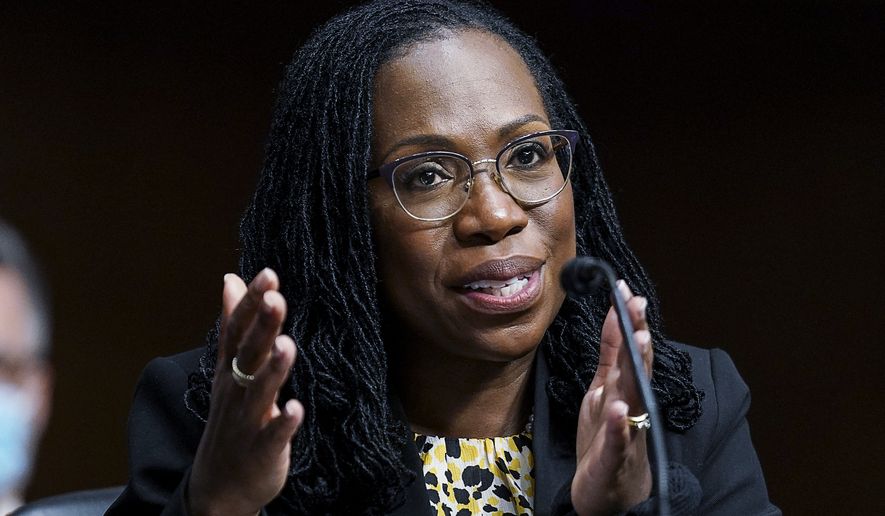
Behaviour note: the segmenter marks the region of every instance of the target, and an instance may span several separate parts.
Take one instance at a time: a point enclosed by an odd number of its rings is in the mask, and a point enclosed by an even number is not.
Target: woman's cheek
[[[539,236],[545,244],[552,256],[556,257],[560,256],[567,257],[575,256],[575,220],[572,193],[570,185],[559,195],[546,204],[538,207],[530,212],[531,219],[536,223]]]

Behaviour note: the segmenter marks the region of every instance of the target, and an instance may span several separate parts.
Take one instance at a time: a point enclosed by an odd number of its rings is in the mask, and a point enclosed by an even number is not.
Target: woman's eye
[[[425,162],[407,171],[404,175],[402,182],[410,188],[423,189],[430,188],[438,186],[442,183],[452,179],[453,177],[445,168],[438,163],[432,162]]]
[[[508,165],[520,168],[526,168],[542,164],[546,161],[549,153],[542,145],[536,142],[530,142],[520,145],[514,149],[509,160]]]

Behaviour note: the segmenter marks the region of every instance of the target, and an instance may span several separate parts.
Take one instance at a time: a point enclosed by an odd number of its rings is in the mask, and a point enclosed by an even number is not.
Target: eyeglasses
[[[383,177],[392,189],[399,204],[408,215],[421,221],[439,221],[452,217],[460,211],[468,200],[478,165],[495,163],[495,168],[490,170],[490,174],[501,189],[524,207],[532,207],[545,203],[560,193],[568,182],[579,133],[573,130],[550,130],[526,135],[507,144],[494,159],[489,158],[471,162],[467,157],[457,153],[445,151],[424,152],[397,159],[369,172],[367,178]]]
[[[39,365],[41,361],[39,357],[28,354],[21,356],[14,354],[0,352],[0,381],[5,381],[21,385],[34,371]],[[12,348],[12,343],[10,343],[0,341],[0,349],[4,349],[3,346],[8,344],[8,348]]]

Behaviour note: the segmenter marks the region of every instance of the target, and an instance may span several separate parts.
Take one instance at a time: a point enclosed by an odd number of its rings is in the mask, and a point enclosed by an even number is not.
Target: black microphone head
[[[578,256],[567,263],[560,273],[560,280],[562,285],[567,294],[577,297],[589,295],[597,291],[606,281],[605,274],[603,267],[598,260],[585,256]]]

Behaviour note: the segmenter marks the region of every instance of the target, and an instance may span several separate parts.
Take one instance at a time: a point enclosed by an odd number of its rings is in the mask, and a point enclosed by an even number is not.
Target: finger
[[[603,401],[614,400],[621,399],[622,393],[619,381],[622,375],[622,371],[619,367],[615,366],[610,369],[604,384],[604,390]]]
[[[636,344],[645,369],[646,375],[650,377],[651,373],[651,363],[653,352],[652,342],[647,319],[647,313],[648,299],[642,296],[634,296],[628,304],[628,310],[630,314],[634,329],[634,335],[633,339]]]
[[[630,415],[639,415],[646,411],[640,395],[630,353],[625,349],[619,358],[618,369],[622,375],[618,387],[621,398],[630,408]],[[652,355],[651,335],[646,329],[634,332],[633,339],[646,375],[650,377]]]
[[[223,306],[222,309],[222,321],[227,321],[230,317],[236,307],[247,292],[248,287],[242,279],[236,274],[232,273],[224,274]]]
[[[637,344],[639,353],[642,359],[646,375],[651,381],[654,353],[653,348],[653,344],[650,332],[644,329],[634,332],[634,340]]]
[[[625,394],[625,381],[628,387],[634,382],[631,374],[617,367],[613,368],[605,385],[605,394],[603,398],[603,406],[600,411],[600,419],[606,422],[606,427],[618,426],[619,424],[615,417],[615,413],[620,413],[621,408],[624,408],[623,415],[624,419],[623,423],[626,425],[626,416],[629,411],[629,406]],[[607,428],[607,432],[611,432],[611,428]]]
[[[630,353],[624,344],[618,356],[616,365],[612,367],[605,381],[608,396],[613,400],[621,400],[629,406],[631,414],[636,415],[643,413],[645,408],[640,395]],[[634,332],[633,339],[641,358],[648,354],[651,344],[650,333],[646,330]],[[643,363],[648,375],[650,365],[646,364],[643,358]]]
[[[631,297],[625,302],[626,311],[626,315],[629,319],[634,332],[634,342],[635,340],[635,332],[642,330],[648,330],[648,324],[646,316],[646,311],[648,304],[647,298],[637,295],[630,294]],[[619,353],[619,365],[624,369],[629,362],[629,353]],[[625,283],[619,282],[621,293],[630,292]],[[619,337],[622,337],[619,325]]]
[[[605,384],[605,399],[606,407],[602,409],[604,413],[608,413],[609,405],[617,401],[623,402],[628,408],[631,415],[640,415],[646,411],[638,390],[635,376],[632,372],[632,366],[628,369],[622,369],[618,366],[611,369]]]
[[[258,371],[269,357],[274,340],[280,333],[286,313],[286,301],[280,293],[274,290],[267,290],[262,296],[260,305],[254,318],[237,351],[238,365],[241,370],[248,374]]]
[[[616,400],[606,407],[606,420],[604,442],[600,458],[600,462],[608,469],[612,471],[617,471],[626,459],[626,448],[630,440],[630,430],[626,420],[628,409],[627,404],[620,400]]]
[[[237,352],[237,348],[243,336],[250,326],[260,305],[264,292],[278,287],[278,279],[276,273],[269,268],[265,268],[254,278],[222,327],[221,339],[224,344],[225,357],[232,359]]]
[[[296,346],[291,337],[284,335],[276,337],[270,359],[256,373],[254,383],[250,384],[246,394],[243,410],[243,417],[248,421],[255,421],[263,423],[277,414],[275,403],[279,390],[286,381],[289,375],[296,356]]]
[[[602,415],[604,387],[589,388],[583,399],[579,413],[577,444],[578,457],[582,456],[593,441],[602,426],[603,420]]]
[[[633,296],[626,304],[628,311],[634,330],[641,330],[648,329],[648,324],[646,314],[648,303],[647,297],[639,296]]]
[[[263,453],[267,456],[277,456],[281,454],[288,454],[289,446],[292,438],[300,427],[304,419],[305,413],[303,405],[297,399],[289,399],[279,415],[271,420],[259,433],[255,440],[259,455]]]
[[[616,286],[620,292],[625,303],[629,302],[633,295],[631,290],[624,279],[621,279],[616,282]]]
[[[647,298],[640,296],[635,296],[627,303],[627,308],[630,315],[632,325],[634,330],[633,339],[643,363],[645,369],[646,375],[650,375],[651,341],[646,313],[648,303]],[[630,364],[629,368],[632,374],[632,360],[627,360]],[[627,352],[621,355],[625,358],[629,358]],[[627,367],[622,363],[621,368]]]
[[[605,383],[609,370],[620,362],[621,367],[628,366],[623,361],[625,357],[629,360],[629,354],[622,351],[624,347],[623,336],[614,306],[611,306],[603,323],[603,328],[600,341],[599,360],[596,373],[589,387],[596,388]],[[647,328],[645,322],[645,308],[647,301],[639,295],[635,297],[624,279],[617,280],[616,287],[627,306],[627,316],[631,318],[631,322],[643,329]],[[634,315],[641,316],[643,322],[639,322]]]
[[[599,431],[588,452],[594,458],[593,463],[601,469],[600,475],[605,478],[611,478],[624,462],[625,452],[629,437],[626,421],[627,406],[624,402],[609,396],[605,396],[599,422]]]
[[[602,336],[600,340],[599,359],[596,372],[589,389],[598,388],[606,383],[606,379],[611,368],[617,366],[620,349],[623,346],[621,333],[618,323],[617,315],[613,307],[610,307],[603,324]]]
[[[231,315],[236,307],[246,294],[248,288],[241,278],[235,274],[229,273],[224,276],[224,284],[222,298],[221,335],[219,335],[219,345],[217,371],[230,360],[226,357],[232,357],[236,350],[235,346],[237,342],[233,341],[234,346],[223,345],[229,340],[223,337],[227,333],[226,328]]]
[[[617,313],[612,305],[610,308],[604,321],[600,344],[600,354],[599,367],[604,377],[608,368],[616,363],[621,350],[623,346],[623,337],[619,323]],[[616,286],[624,300],[629,304],[634,297],[632,293],[624,280],[618,280]],[[628,315],[630,311],[628,308]]]

